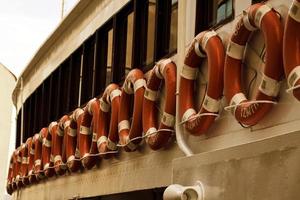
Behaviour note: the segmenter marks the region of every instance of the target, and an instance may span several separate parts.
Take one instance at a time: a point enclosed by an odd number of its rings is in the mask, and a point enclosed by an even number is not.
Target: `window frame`
[[[211,12],[214,6],[213,5],[214,1],[209,0],[206,0],[202,1],[197,1],[196,4],[196,8],[195,27],[195,36],[201,32],[206,30],[213,29],[217,29],[227,23],[233,20],[234,20],[235,10],[235,5],[234,7],[235,2],[234,0],[230,0],[232,1],[232,13],[224,19],[212,25],[208,24],[213,20],[213,16],[214,15],[210,14],[214,12]]]
[[[60,117],[73,111],[78,107],[83,107],[92,97],[100,97],[107,85],[106,81],[107,75],[108,43],[107,43],[109,31],[113,29],[112,47],[111,74],[111,82],[122,84],[125,78],[127,35],[128,16],[133,13],[132,47],[131,60],[131,68],[137,68],[141,69],[145,72],[153,68],[155,62],[162,58],[167,57],[176,53],[177,49],[173,52],[169,52],[170,28],[172,9],[172,0],[157,0],[155,18],[153,63],[146,65],[147,49],[148,19],[148,12],[149,0],[130,0],[122,9],[117,12],[100,27],[54,70],[43,82],[26,100],[22,106],[24,107],[23,136],[23,141],[41,130],[41,128],[46,127],[53,121],[59,120]],[[17,130],[16,145],[20,145],[21,127],[21,109],[17,118]],[[87,54],[91,54],[88,58]],[[167,23],[169,26],[165,27]]]

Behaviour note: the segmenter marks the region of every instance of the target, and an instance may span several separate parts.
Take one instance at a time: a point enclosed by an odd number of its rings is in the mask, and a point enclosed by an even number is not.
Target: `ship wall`
[[[194,184],[198,180],[203,181],[205,186],[217,195],[211,199],[298,199],[300,193],[294,188],[299,187],[299,179],[296,172],[300,162],[299,155],[299,139],[300,119],[299,115],[300,103],[290,94],[286,93],[286,79],[281,82],[280,100],[271,111],[259,124],[249,128],[242,127],[229,112],[222,110],[221,115],[207,134],[200,136],[192,136],[180,128],[179,130],[183,135],[195,155],[187,158],[180,150],[175,142],[164,150],[152,151],[144,144],[137,152],[129,153],[121,151],[117,158],[102,161],[99,167],[85,172],[63,177],[54,178],[26,188],[14,194],[14,198],[29,199],[35,197],[41,199],[62,199],[112,194],[167,186],[173,183],[188,185]],[[89,4],[80,3],[71,14],[72,20],[67,19],[62,29],[64,33],[55,39],[44,53],[37,62],[29,65],[29,69],[24,74],[24,96],[28,97],[45,78],[72,52],[90,35],[116,11],[125,5],[127,1],[93,1]],[[177,54],[171,58],[177,63],[177,72],[181,71],[186,52],[194,36],[195,28],[195,1],[181,0],[178,3],[178,37]],[[261,80],[261,69],[264,64],[264,39],[261,33],[255,32],[252,36],[246,49],[245,66],[245,83],[247,87],[256,72],[257,78],[250,90],[250,96],[253,97]],[[225,46],[237,22],[242,15],[242,11],[251,5],[251,0],[235,0],[235,20],[221,27],[217,31],[222,38]],[[286,14],[293,0],[271,0],[267,3],[276,9],[282,17],[282,25],[284,25]],[[207,67],[205,62],[201,68],[200,78],[197,84],[199,88],[197,98],[202,99],[206,83]],[[20,94],[15,90],[14,97],[18,110],[22,104],[20,100]],[[226,107],[227,103],[223,97],[222,108]]]

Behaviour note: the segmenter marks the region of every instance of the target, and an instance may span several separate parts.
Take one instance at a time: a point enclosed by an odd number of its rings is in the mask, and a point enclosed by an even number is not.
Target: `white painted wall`
[[[6,190],[6,181],[8,169],[8,161],[9,156],[13,150],[13,148],[15,145],[15,114],[12,99],[12,92],[15,86],[16,79],[14,75],[5,67],[0,63],[0,81],[1,79],[0,88],[0,139],[0,180],[0,199],[7,199]]]

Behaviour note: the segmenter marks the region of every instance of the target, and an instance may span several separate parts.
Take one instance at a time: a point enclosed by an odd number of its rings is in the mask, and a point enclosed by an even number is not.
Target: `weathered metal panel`
[[[138,151],[130,153],[121,151],[118,157],[101,161],[99,167],[94,169],[69,175],[63,177],[51,178],[34,185],[27,187],[16,192],[14,192],[14,199],[30,200],[35,199],[53,200],[68,199],[75,197],[86,197],[119,193],[146,189],[166,186],[172,183],[172,162],[174,158],[183,156],[181,152],[178,149],[174,144],[167,149],[155,152],[145,146]]]
[[[235,199],[252,200],[256,199],[263,200],[280,200],[287,199],[292,200],[300,198],[300,169],[300,132],[296,131],[290,133],[271,138],[266,139],[259,141],[230,148],[203,153],[193,156],[174,160],[173,177],[173,183],[178,183],[184,185],[192,185],[198,180],[202,181],[208,193],[213,191],[214,197],[209,200],[231,200]]]

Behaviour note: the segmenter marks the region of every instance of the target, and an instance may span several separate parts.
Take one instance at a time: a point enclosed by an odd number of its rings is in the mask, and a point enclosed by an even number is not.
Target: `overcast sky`
[[[30,60],[41,45],[57,26],[61,19],[61,0],[0,0],[0,62],[8,68],[18,77]],[[69,12],[72,7],[79,1],[77,0],[65,0],[65,14]]]

